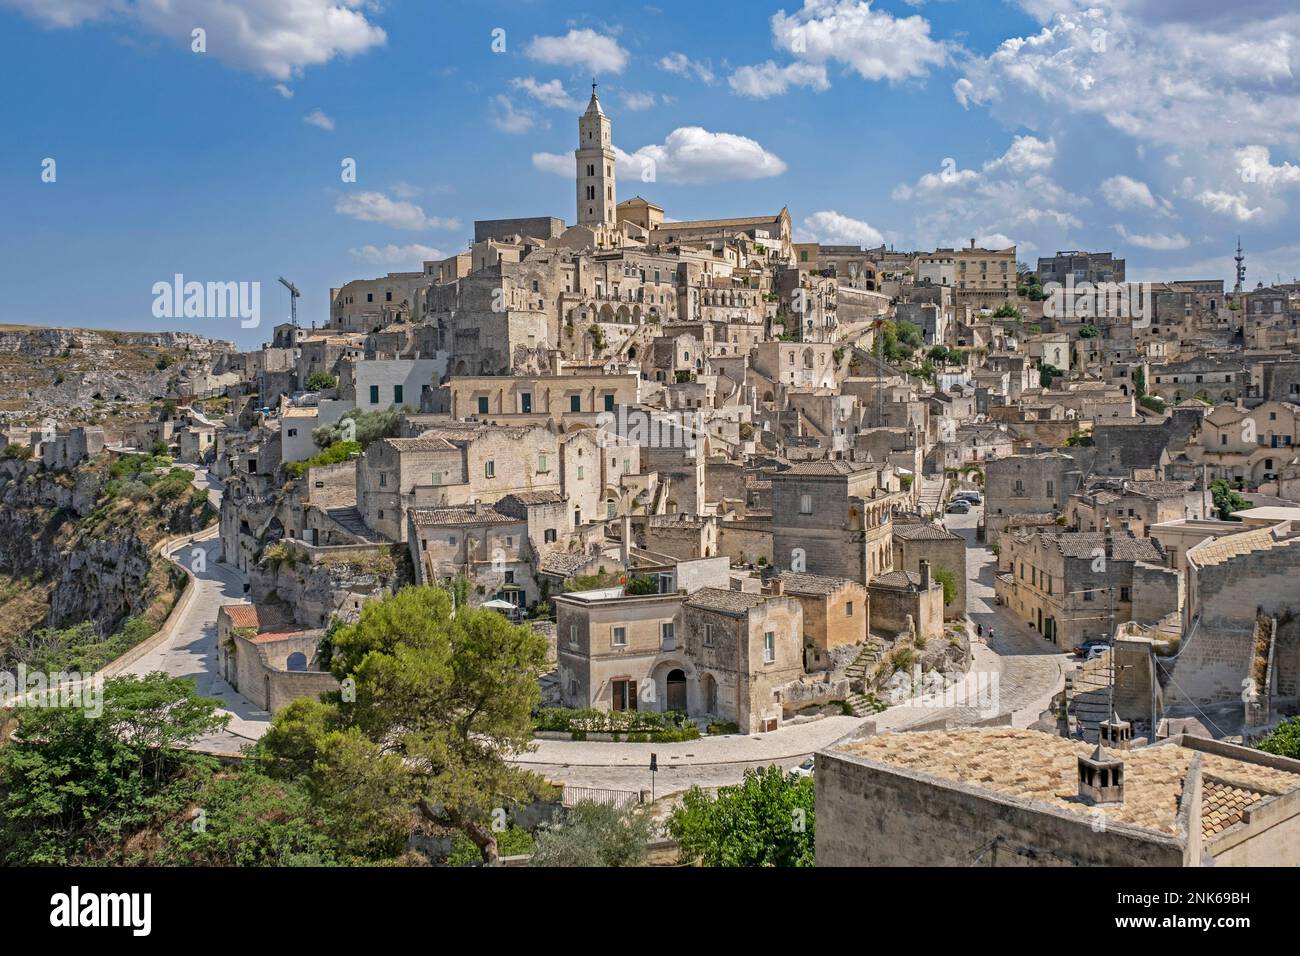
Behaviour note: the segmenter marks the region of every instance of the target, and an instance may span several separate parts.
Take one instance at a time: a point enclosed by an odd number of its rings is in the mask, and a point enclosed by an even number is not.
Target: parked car
[[[813,777],[814,759],[809,757],[797,766],[790,768],[789,773],[791,777],[799,778],[804,777]]]
[[[954,499],[964,500],[973,505],[978,505],[982,503],[982,498],[979,492],[973,491],[961,491],[954,494]]]
[[[1108,650],[1108,645],[1104,644],[1098,644],[1089,648],[1086,655],[1086,660],[1091,660],[1100,656]]]
[[[949,504],[946,511],[951,514],[968,514],[970,511],[970,504],[966,501],[962,499],[953,499]]]
[[[1108,645],[1106,641],[1093,639],[1085,641],[1073,648],[1073,653],[1081,659],[1091,659],[1091,651],[1096,648],[1106,648]]]

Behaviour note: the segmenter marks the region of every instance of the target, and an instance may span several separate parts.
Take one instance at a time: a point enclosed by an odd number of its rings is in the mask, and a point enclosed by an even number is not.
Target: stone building
[[[1015,455],[989,461],[985,464],[985,539],[991,544],[997,543],[1009,516],[1032,514],[1049,514],[1063,513],[1070,496],[1082,486],[1086,468],[1075,457],[1057,451],[1035,454]]]
[[[776,595],[770,596],[716,588],[704,588],[687,597],[682,605],[680,637],[688,655],[697,662],[699,690],[706,712],[738,724],[744,733],[757,733],[778,729],[783,718],[782,686],[798,681],[803,674],[802,608],[798,598]]]
[[[294,699],[305,697],[314,698],[323,693],[338,689],[338,680],[321,666],[318,648],[324,631],[301,628],[294,623],[291,609],[283,605],[237,605],[223,605],[219,610],[217,625],[217,672],[237,691],[261,709],[274,714]]]
[[[1184,519],[1195,520],[1205,518],[1206,493],[1194,487],[1191,481],[1137,481],[1121,479],[1071,496],[1066,508],[1068,527],[1085,532],[1101,531],[1108,525],[1118,528],[1125,528],[1138,537],[1146,536],[1153,525]]]
[[[1165,689],[1167,706],[1172,710],[1245,700],[1244,693],[1261,696],[1276,706],[1300,701],[1300,556],[1300,530],[1288,521],[1277,525],[1208,539],[1186,551],[1187,597],[1183,614],[1183,636],[1176,658],[1161,667],[1174,678]]]
[[[1109,639],[1117,625],[1134,619],[1135,591],[1146,580],[1138,569],[1144,563],[1159,572],[1166,568],[1165,556],[1158,543],[1148,538],[1139,538],[1126,531],[1109,530],[1103,533],[1043,531],[1002,535],[995,587],[997,599],[1046,639],[1068,649],[1088,639]],[[1179,609],[1176,572],[1169,571],[1172,582],[1157,574],[1151,578],[1150,586],[1173,587],[1162,601],[1142,601],[1154,621]]]
[[[964,537],[927,522],[902,523],[897,521],[893,527],[893,567],[898,570],[920,573],[922,562],[929,562],[932,577],[942,570],[951,573],[955,586],[955,598],[943,608],[943,619],[962,619],[966,616],[967,604],[966,544]]]
[[[891,528],[894,512],[910,504],[891,465],[841,460],[806,462],[772,475],[773,515],[773,558],[777,568],[847,578],[867,585],[874,576],[892,568]]]
[[[776,579],[776,588],[770,593],[787,595],[797,599],[802,607],[804,660],[805,670],[835,669],[850,662],[844,658],[855,656],[869,633],[870,610],[867,590],[861,583],[847,579],[787,571],[782,571]]]
[[[1098,751],[1076,741],[1031,730],[1000,728],[887,734],[840,743],[816,755],[817,866],[1300,866],[1300,762],[1223,742],[1181,735],[1152,746],[1123,751]],[[1105,787],[1096,773],[1106,769]]]
[[[929,564],[922,560],[919,572],[903,571],[890,571],[873,578],[868,587],[871,610],[871,625],[874,632],[891,640],[900,635],[912,640],[927,640],[941,637],[944,632],[944,608],[942,583],[932,579]]]

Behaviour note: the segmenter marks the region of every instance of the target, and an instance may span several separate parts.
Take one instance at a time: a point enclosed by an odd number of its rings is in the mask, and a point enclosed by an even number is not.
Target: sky
[[[797,240],[926,249],[970,242],[1000,248],[1015,242],[1022,263],[1066,249],[1111,250],[1128,260],[1129,279],[1231,278],[1237,236],[1246,248],[1248,287],[1300,274],[1300,237],[1294,227],[1300,181],[1300,6],[1281,0],[843,0],[584,3],[578,0],[0,0],[0,60],[6,92],[0,106],[0,274],[5,286],[0,323],[192,331],[255,348],[290,311],[279,275],[299,286],[301,324],[326,322],[331,288],[465,250],[476,219],[552,215],[573,222],[576,121],[596,81],[619,154],[619,200],[643,194],[674,220],[767,214],[789,207]],[[237,318],[156,317],[155,285],[178,274],[188,281],[261,283],[261,325],[245,329]]]

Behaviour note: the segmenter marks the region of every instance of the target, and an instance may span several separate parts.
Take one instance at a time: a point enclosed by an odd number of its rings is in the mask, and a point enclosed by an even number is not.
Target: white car
[[[796,778],[805,777],[812,777],[814,769],[814,759],[809,757],[797,766],[790,768],[789,772],[791,776]]]

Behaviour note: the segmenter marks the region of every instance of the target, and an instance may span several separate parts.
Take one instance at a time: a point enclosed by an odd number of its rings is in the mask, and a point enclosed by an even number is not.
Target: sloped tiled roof
[[[850,579],[832,576],[820,575],[789,571],[784,571],[779,574],[779,579],[787,593],[807,595],[830,595],[847,584],[853,583]]]
[[[691,606],[737,616],[743,616],[752,608],[762,604],[767,598],[761,594],[716,588],[700,588],[684,602]]]

